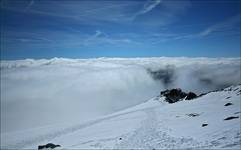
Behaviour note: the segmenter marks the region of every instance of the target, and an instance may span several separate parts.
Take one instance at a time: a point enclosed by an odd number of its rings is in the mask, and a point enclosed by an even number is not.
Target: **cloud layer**
[[[178,87],[200,93],[225,87],[234,84],[240,84],[240,58],[168,58],[165,57],[161,58],[129,58],[131,59],[115,58],[83,59],[68,59],[58,58],[47,60],[32,60],[32,59],[13,61],[1,61],[1,131],[5,132],[10,131],[23,129],[61,122],[79,122],[135,105],[151,98],[159,94],[160,90],[168,88]]]

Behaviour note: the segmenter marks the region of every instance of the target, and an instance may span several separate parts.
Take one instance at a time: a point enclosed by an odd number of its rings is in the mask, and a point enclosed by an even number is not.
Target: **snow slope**
[[[194,100],[186,101],[181,101],[173,104],[169,104],[163,101],[165,97],[156,97],[137,106],[109,115],[83,123],[69,124],[59,124],[26,130],[24,131],[12,132],[1,134],[1,148],[15,148],[19,149],[28,148],[37,148],[38,145],[42,145],[51,142],[55,144],[59,144],[63,147],[55,149],[79,149],[83,148],[87,149],[100,148],[116,148],[118,149],[133,148],[155,149],[160,148],[195,148],[208,149],[213,148],[217,149],[221,148],[230,149],[240,149],[241,141],[240,126],[240,105],[241,85],[236,86],[232,86],[221,91],[211,92]],[[231,120],[223,120],[229,116],[239,117]],[[234,105],[224,106],[227,103],[231,103]],[[197,116],[192,116],[189,114],[197,114]],[[204,123],[209,125],[202,127]]]

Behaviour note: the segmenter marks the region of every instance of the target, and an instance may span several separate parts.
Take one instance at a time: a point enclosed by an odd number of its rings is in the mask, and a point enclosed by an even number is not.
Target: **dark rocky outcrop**
[[[209,124],[202,124],[202,127],[204,127],[208,125]]]
[[[190,117],[195,117],[201,115],[197,113],[192,113],[190,114],[186,114]]]
[[[240,114],[241,112],[236,112],[233,114]]]
[[[238,117],[230,116],[232,117],[228,117],[223,120],[230,120],[240,118],[237,116]]]
[[[234,105],[232,103],[227,103],[223,106],[227,106]]]
[[[45,145],[40,145],[38,146],[38,150],[44,149],[47,148],[45,149],[49,148],[53,149],[57,147],[62,147],[60,145],[56,145],[52,143],[49,143]]]
[[[196,94],[192,92],[186,93],[181,90],[182,89],[176,88],[178,89],[174,89],[162,91],[160,93],[161,96],[165,96],[165,100],[170,103],[174,103],[181,100],[185,98],[185,100],[190,100],[196,98],[197,96]]]
[[[186,95],[188,96],[184,99],[186,100],[190,100],[196,98],[197,96],[195,93],[191,92],[190,92]]]

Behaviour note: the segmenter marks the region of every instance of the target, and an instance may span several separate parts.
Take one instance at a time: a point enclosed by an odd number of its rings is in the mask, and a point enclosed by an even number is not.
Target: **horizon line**
[[[129,56],[121,57],[113,57],[109,56],[97,57],[88,57],[82,58],[84,57],[80,58],[82,57],[77,58],[73,57],[54,57],[32,58],[28,58],[12,59],[11,58],[3,59],[1,57],[0,61],[10,61],[27,60],[44,60],[61,59],[66,59],[79,60],[83,59],[81,60],[96,59],[113,59],[111,58],[118,59],[134,59],[143,58],[141,59],[150,58],[208,58],[212,59],[213,57],[213,59],[217,58],[218,59],[222,58],[231,59],[241,59],[241,54],[240,56],[234,57],[226,57],[222,56],[220,57],[216,56],[218,57],[206,56],[148,56],[150,57],[146,56],[130,57]]]

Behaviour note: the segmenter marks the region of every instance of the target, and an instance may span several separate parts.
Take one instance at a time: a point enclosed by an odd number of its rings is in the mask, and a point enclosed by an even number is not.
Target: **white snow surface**
[[[153,149],[171,149],[188,148],[211,149],[240,149],[241,140],[240,123],[240,107],[241,85],[236,86],[232,86],[223,90],[212,92],[192,100],[185,100],[171,104],[164,102],[164,97],[156,97],[133,107],[108,115],[82,123],[68,124],[58,124],[14,132],[9,132],[1,134],[1,148],[16,149],[37,149],[37,145],[43,145],[51,142],[55,144],[60,144],[61,147],[55,149],[128,149],[132,148]],[[231,120],[223,120],[230,116],[239,117]],[[199,114],[199,116],[188,116],[192,113]],[[231,103],[234,105],[224,106],[227,103]],[[205,122],[208,126],[201,127]]]

